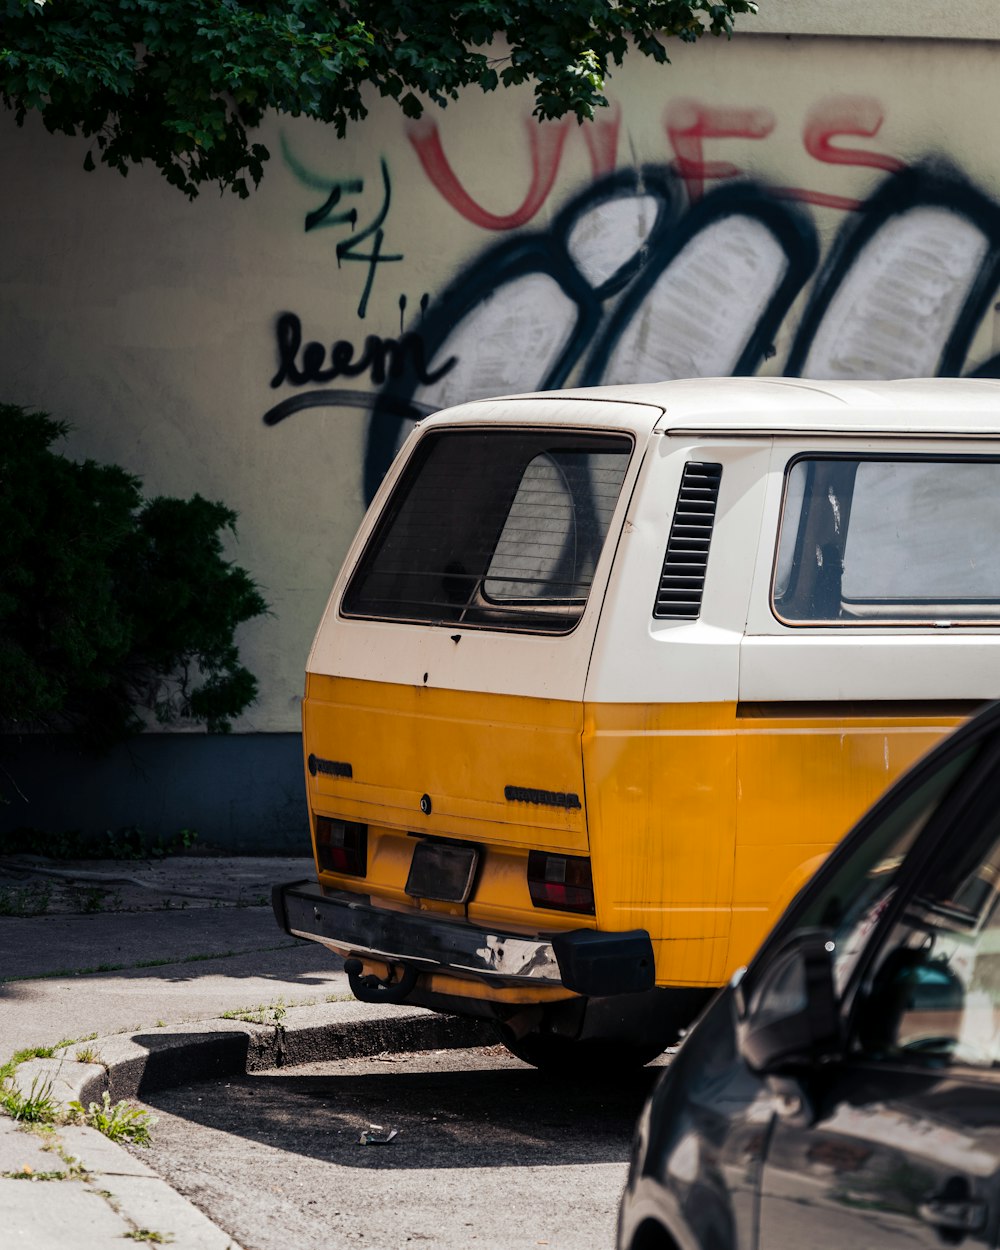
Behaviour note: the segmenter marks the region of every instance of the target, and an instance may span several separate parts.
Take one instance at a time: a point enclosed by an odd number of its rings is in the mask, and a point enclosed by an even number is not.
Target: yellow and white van
[[[309,657],[303,717],[308,792],[318,880],[276,887],[275,910],[282,928],[342,954],[357,996],[492,1018],[513,1052],[541,1065],[601,1054],[644,1060],[668,1044],[706,996],[752,954],[769,925],[853,821],[898,773],[984,700],[1000,696],[1000,383],[966,380],[825,383],[775,379],[717,379],[556,392],[467,403],[420,422],[401,451],[349,551]]]

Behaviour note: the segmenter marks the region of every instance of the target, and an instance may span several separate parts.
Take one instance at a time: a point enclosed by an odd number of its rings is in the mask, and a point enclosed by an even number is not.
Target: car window
[[[803,903],[794,916],[794,926],[829,930],[834,944],[834,978],[838,993],[843,990],[860,954],[877,925],[893,895],[902,861],[948,792],[979,750],[977,743],[932,771],[904,800],[891,807],[880,822],[868,830],[859,844],[832,866],[834,870],[803,898]]]
[[[979,1068],[1000,1068],[1000,811],[988,818],[980,836],[975,839],[973,856],[960,842],[962,829],[942,847],[940,858],[903,914],[881,952],[871,987],[859,1012],[858,1043],[861,1050],[872,1057],[914,1060],[936,1066],[969,1065]]]

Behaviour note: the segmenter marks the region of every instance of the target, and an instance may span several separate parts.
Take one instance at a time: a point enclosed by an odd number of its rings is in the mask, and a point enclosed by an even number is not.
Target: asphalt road
[[[159,1118],[152,1147],[140,1153],[145,1161],[249,1250],[335,1250],[339,1247],[470,1247],[501,1250],[543,1246],[571,1250],[612,1250],[618,1199],[624,1182],[634,1123],[658,1071],[653,1066],[614,1082],[597,1073],[584,1084],[557,1081],[522,1064],[498,1046],[480,1049],[386,1056],[262,1072],[234,1081],[188,1085],[153,1096],[146,1106]],[[389,1143],[362,1145],[359,1137],[373,1123],[398,1132]]]

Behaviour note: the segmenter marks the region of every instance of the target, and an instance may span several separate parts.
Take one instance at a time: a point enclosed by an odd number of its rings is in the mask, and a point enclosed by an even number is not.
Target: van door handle
[[[988,1209],[985,1202],[971,1197],[968,1181],[963,1177],[953,1177],[938,1191],[919,1204],[917,1210],[920,1218],[943,1233],[957,1233],[962,1235],[979,1231],[986,1225]]]

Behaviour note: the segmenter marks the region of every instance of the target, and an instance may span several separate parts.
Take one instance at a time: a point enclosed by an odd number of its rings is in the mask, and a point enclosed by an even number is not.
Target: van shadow
[[[432,1066],[422,1057],[330,1063],[322,1073],[267,1072],[165,1089],[150,1088],[167,1073],[149,1073],[153,1079],[140,1087],[140,1097],[151,1108],[211,1130],[266,1144],[270,1149],[351,1168],[389,1170],[523,1166],[541,1167],[627,1161],[638,1114],[662,1068],[645,1068],[617,1079],[599,1071],[579,1080],[558,1079],[499,1056],[499,1048],[479,1048],[448,1059],[444,1070],[412,1070]],[[373,1124],[398,1131],[390,1143],[361,1145],[361,1133]]]

